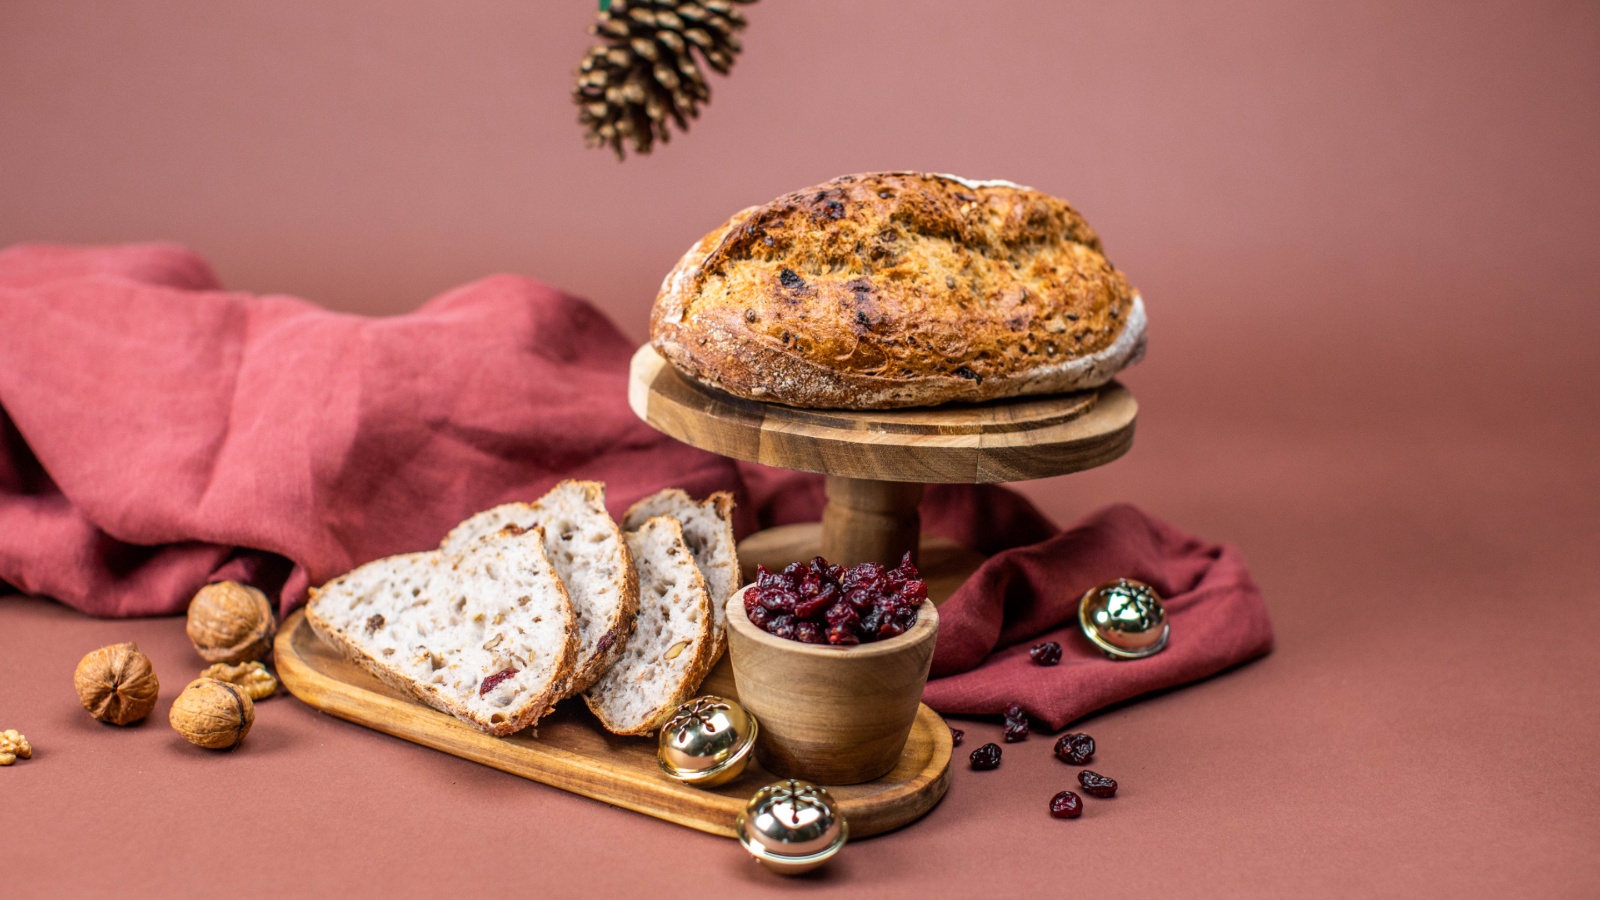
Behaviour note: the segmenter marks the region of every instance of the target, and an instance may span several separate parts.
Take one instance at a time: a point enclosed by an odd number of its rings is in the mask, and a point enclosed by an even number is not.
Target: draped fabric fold
[[[452,525],[476,511],[504,501],[536,497],[565,476],[605,481],[613,513],[662,486],[679,486],[698,496],[721,488],[736,491],[739,533],[820,516],[821,478],[727,460],[673,441],[637,420],[625,402],[630,341],[591,304],[524,277],[494,275],[445,293],[408,315],[375,319],[335,313],[295,298],[226,292],[202,258],[171,244],[92,248],[23,244],[0,252],[0,581],[104,617],[179,613],[199,586],[222,577],[247,580],[269,591],[285,613],[304,600],[306,589],[371,559],[433,546]],[[1120,506],[1061,534],[1021,496],[998,486],[930,487],[922,509],[926,527],[996,557],[948,604],[928,700],[944,712],[994,712],[1015,698],[1052,724],[1115,700],[1206,675],[1270,648],[1265,606],[1238,557]],[[1174,645],[1158,657],[1130,665],[1072,656],[1037,684],[1017,679],[1015,656],[1027,639],[1061,629],[1068,589],[1093,578],[1142,574],[1173,597]]]

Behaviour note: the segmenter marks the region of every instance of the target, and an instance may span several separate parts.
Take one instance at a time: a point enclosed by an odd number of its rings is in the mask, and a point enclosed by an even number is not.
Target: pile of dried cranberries
[[[916,624],[918,608],[927,597],[927,589],[908,553],[893,570],[871,561],[849,568],[830,564],[820,556],[804,564],[794,562],[776,574],[758,565],[756,583],[745,590],[744,605],[749,621],[775,636],[812,644],[853,645],[898,636]]]

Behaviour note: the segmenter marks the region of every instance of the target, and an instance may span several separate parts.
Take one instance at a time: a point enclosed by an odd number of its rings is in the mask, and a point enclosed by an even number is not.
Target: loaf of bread
[[[1006,181],[971,181],[947,175],[888,172],[846,176],[742,211],[699,241],[666,277],[651,314],[652,345],[683,374],[736,396],[809,408],[881,409],[1070,391],[1100,386],[1143,355],[1146,317],[1140,297],[1106,258],[1094,229],[1066,202]]]
[[[391,557],[368,563],[314,590],[306,614],[316,632],[351,660],[393,686],[492,735],[509,735],[533,724],[564,694],[579,652],[574,607],[544,552],[544,536],[538,527],[524,531],[512,525],[450,554],[435,551]]]
[[[570,596],[577,618],[579,655],[565,695],[572,696],[586,690],[620,655],[631,632],[638,603],[637,577],[621,532],[604,506],[604,484],[592,481],[564,480],[534,503],[507,503],[476,514],[453,528],[441,545],[441,552],[456,553],[511,524],[526,530],[538,525],[544,534],[546,554]]]
[[[726,602],[740,586],[740,568],[732,522],[734,503],[732,493],[717,491],[698,504],[682,489],[668,488],[639,500],[624,515],[624,527],[630,531],[641,529],[650,518],[666,517],[678,520],[684,539],[705,582],[711,601],[714,629],[713,659],[720,655],[726,644]]]

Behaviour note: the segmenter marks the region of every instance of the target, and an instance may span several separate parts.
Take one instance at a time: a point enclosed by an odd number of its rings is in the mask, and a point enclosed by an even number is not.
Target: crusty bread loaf
[[[533,724],[562,696],[577,657],[577,628],[572,603],[543,550],[544,536],[537,527],[526,531],[511,526],[452,555],[436,552],[407,554],[368,563],[314,590],[306,615],[316,632],[359,665],[390,684],[490,734],[507,736]]]
[[[714,622],[708,591],[683,537],[682,528],[674,518],[657,517],[624,535],[639,576],[640,603],[635,629],[621,658],[584,694],[586,702],[605,728],[619,735],[651,734],[679,705],[692,697],[711,667],[714,642]]]
[[[668,488],[639,500],[625,514],[623,527],[631,531],[641,528],[648,519],[660,516],[676,519],[682,527],[684,539],[705,582],[711,599],[715,631],[715,646],[712,653],[714,659],[726,645],[726,602],[740,586],[740,569],[732,521],[734,502],[732,494],[724,491],[714,493],[698,504],[682,489]]]
[[[472,516],[450,531],[440,547],[445,552],[458,552],[473,542],[511,525],[543,528],[546,554],[567,589],[577,615],[579,648],[577,664],[568,685],[567,697],[583,692],[619,658],[630,634],[638,604],[638,582],[621,532],[604,507],[604,484],[592,481],[565,480],[536,502],[503,504]]]
[[[893,408],[1076,390],[1102,385],[1144,354],[1146,316],[1139,296],[1103,254],[1098,236],[1067,202],[1008,182],[975,182],[947,175],[889,172],[847,176],[741,211],[690,249],[664,281],[651,316],[652,343],[681,373],[740,397],[812,408]]]

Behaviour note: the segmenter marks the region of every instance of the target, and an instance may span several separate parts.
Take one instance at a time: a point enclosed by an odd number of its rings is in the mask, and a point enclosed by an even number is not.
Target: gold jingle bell
[[[1169,640],[1170,628],[1160,597],[1149,585],[1130,579],[1122,578],[1102,584],[1085,593],[1080,601],[1079,618],[1082,631],[1094,644],[1114,659],[1132,659],[1150,656],[1164,649]]]
[[[848,826],[830,794],[824,789],[805,781],[786,779],[763,787],[755,793],[737,819],[736,830],[741,844],[760,863],[782,874],[792,875],[810,871],[831,859],[848,840]]]
[[[658,761],[663,771],[673,779],[697,786],[708,787],[723,784],[739,776],[747,766],[759,731],[758,721],[734,701],[713,695],[705,695],[686,702],[677,709],[660,730],[658,740]]]

